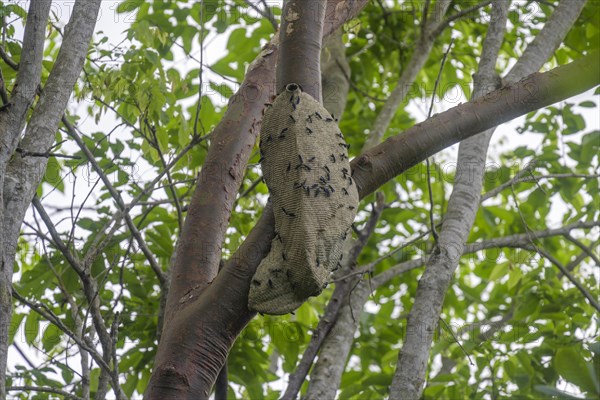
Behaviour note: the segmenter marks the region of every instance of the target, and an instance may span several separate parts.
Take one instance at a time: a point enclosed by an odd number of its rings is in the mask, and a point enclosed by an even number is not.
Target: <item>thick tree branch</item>
[[[307,93],[322,103],[321,88],[321,76],[320,65],[321,47],[323,32],[323,19],[325,15],[326,0],[305,1],[301,0],[286,0],[283,7],[280,34],[280,51],[277,69],[277,93],[281,92],[289,83],[296,83]]]
[[[3,206],[0,221],[2,232],[0,236],[1,255],[0,306],[0,376],[5,376],[5,358],[8,335],[7,327],[11,318],[11,294],[10,285],[19,232],[26,211],[45,171],[47,158],[43,157],[25,157],[17,156],[10,158],[10,162],[6,166],[7,159],[13,155],[12,149],[23,126],[27,108],[22,113],[24,120],[11,122],[11,129],[16,129],[16,133],[10,134],[6,144],[2,138],[2,147],[7,145],[11,146],[0,151],[0,207]],[[20,146],[25,152],[40,153],[48,152],[54,140],[59,121],[64,111],[76,81],[82,69],[102,0],[78,0],[74,5],[72,15],[67,27],[67,31],[55,63],[46,83],[46,90],[41,96],[32,114]],[[39,41],[45,32],[45,23],[51,2],[47,0],[31,1],[32,12],[41,18],[33,25],[37,27],[32,40],[38,42],[30,56],[41,63],[41,51]],[[39,77],[29,75],[22,78],[28,82],[22,82],[28,92],[23,94],[33,99],[39,86]],[[41,66],[29,65],[27,59],[22,57],[19,74],[34,70],[35,75],[41,70]],[[4,396],[4,379],[0,379],[0,397]],[[6,131],[0,122],[0,132]],[[44,29],[40,27],[42,19]],[[32,103],[28,101],[27,107]]]
[[[41,78],[43,53],[47,22],[51,4],[51,0],[41,0],[30,3],[25,29],[20,63],[16,80],[10,101],[0,113],[0,171],[4,171],[9,158],[15,151],[18,139],[25,123],[26,114],[34,100]]]
[[[416,399],[421,396],[429,355],[433,331],[438,320],[446,289],[456,268],[479,206],[479,201],[483,180],[487,150],[493,131],[492,129],[470,138],[460,144],[457,163],[459,168],[442,226],[433,254],[427,260],[426,269],[419,282],[413,306],[408,317],[406,337],[400,354],[390,389],[390,399],[397,400],[403,398]],[[509,2],[497,2],[492,9],[492,16],[484,42],[478,70],[474,77],[474,97],[478,98],[499,86],[499,78],[495,71],[496,62],[504,37],[508,15]],[[424,331],[416,332],[411,329],[420,329],[425,327]],[[431,323],[432,318],[436,319]]]
[[[246,309],[250,278],[259,262],[269,250],[273,223],[271,210],[253,229],[246,244],[242,245],[231,261],[217,276],[221,253],[220,249],[234,201],[248,160],[260,129],[261,115],[264,105],[275,92],[274,80],[278,46],[278,40],[276,35],[251,65],[240,89],[232,99],[224,117],[212,135],[212,143],[191,202],[178,246],[167,306],[166,317],[171,320],[166,324],[156,358],[154,371],[146,393],[146,398],[162,398],[166,396],[191,396],[206,397],[222,366],[234,339],[255,314]],[[368,2],[365,0],[329,0],[322,35],[328,35],[357,13]],[[217,325],[229,334],[216,338]],[[226,299],[241,298],[245,300],[232,306]],[[183,339],[182,332],[191,333]],[[197,356],[187,358],[190,353]]]
[[[598,63],[598,53],[594,52],[575,61],[544,73],[534,73],[516,83],[507,85],[480,98],[460,105],[434,116],[430,119],[414,126],[401,134],[390,138],[374,148],[368,150],[352,161],[352,165],[361,197],[367,195],[389,180],[417,164],[425,158],[469,137],[532,111],[552,104],[590,89],[600,84],[600,63]]]

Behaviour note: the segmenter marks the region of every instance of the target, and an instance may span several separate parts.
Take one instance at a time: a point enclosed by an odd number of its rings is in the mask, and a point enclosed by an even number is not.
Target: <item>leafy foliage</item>
[[[129,209],[134,223],[163,272],[168,270],[199,169],[203,168],[212,129],[221,121],[228,100],[243,80],[248,66],[275,32],[271,24],[241,1],[126,1],[120,2],[113,16],[127,24],[123,42],[114,44],[108,33],[97,32],[70,110],[87,147]],[[539,398],[547,395],[562,398],[592,398],[600,394],[598,320],[595,310],[549,261],[530,249],[503,247],[465,255],[447,296],[431,357],[425,398]],[[52,159],[38,193],[67,246],[77,259],[91,267],[102,317],[108,327],[118,320],[118,367],[125,395],[138,397],[147,386],[157,345],[162,292],[159,280],[124,221],[111,193],[66,130],[60,129],[53,151],[71,155],[75,159]],[[590,127],[589,110],[597,109],[597,95],[589,95],[530,113],[521,123],[519,146],[499,133],[483,186],[487,193],[524,172],[523,177],[483,202],[468,241],[481,242],[600,218],[598,184],[600,133],[596,119]],[[370,2],[360,16],[344,26],[352,85],[340,127],[351,145],[350,156],[357,156],[378,113],[412,55],[423,15],[420,2]],[[258,316],[240,336],[229,356],[230,395],[242,398],[278,398],[308,345],[330,294],[330,289],[287,317]],[[355,312],[360,321],[338,393],[340,399],[382,398],[387,395],[421,270],[415,269],[375,287],[363,312]],[[98,345],[80,278],[49,236],[36,211],[24,226],[16,263],[15,291],[58,319],[63,326]],[[470,97],[472,81],[488,21],[489,6],[456,21],[437,38],[434,49],[385,135],[396,135],[424,118],[448,41],[456,39],[436,92],[436,111]],[[422,164],[381,187],[388,204],[377,228],[357,260],[359,266],[378,261],[374,275],[429,252],[433,239],[427,234],[429,214],[428,181]],[[62,329],[17,301],[12,323],[12,343],[34,357],[34,368],[15,358],[10,369],[9,384],[61,388],[82,395],[82,368],[91,366],[91,394],[98,388],[99,366],[87,359],[82,367],[80,350]],[[251,231],[269,195],[260,178],[258,144],[246,172],[223,248],[223,257],[228,258]],[[599,239],[596,231],[575,231],[573,237],[555,236],[535,240],[535,245],[549,251],[598,299],[598,269],[589,258],[573,263],[585,248],[593,250]],[[498,60],[502,71],[511,65],[555,8],[555,2],[523,1],[511,6],[511,24]],[[599,44],[600,4],[591,0],[548,66],[566,63]],[[442,152],[431,167],[435,223],[442,221],[456,170],[451,152]],[[19,29],[27,12],[15,2],[1,1],[0,13],[6,21],[4,50],[16,62],[22,62]],[[60,46],[62,20],[48,26],[43,79],[47,78]],[[362,201],[356,227],[364,227],[376,198],[371,195]],[[16,73],[6,62],[0,65],[6,88],[16,79]],[[225,45],[220,58],[208,53],[214,39]],[[473,6],[473,1],[452,1],[451,13]],[[50,393],[16,394],[17,398],[53,398]],[[380,260],[382,256],[415,237],[411,245]],[[277,19],[282,14],[277,5],[270,9]],[[200,42],[206,51],[200,68]]]

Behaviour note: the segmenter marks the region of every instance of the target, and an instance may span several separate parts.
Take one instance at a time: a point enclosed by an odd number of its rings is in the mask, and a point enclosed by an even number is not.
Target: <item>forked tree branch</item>
[[[190,204],[178,246],[166,310],[166,323],[156,357],[154,370],[146,394],[146,398],[163,398],[167,396],[192,396],[207,397],[216,378],[237,335],[254,315],[247,310],[248,283],[255,267],[254,262],[247,268],[226,268],[217,276],[222,243],[232,209],[246,166],[260,129],[261,115],[264,105],[275,92],[275,67],[279,41],[275,36],[251,65],[240,89],[231,100],[225,115],[211,136],[212,143]],[[322,35],[328,35],[359,12],[368,0],[328,0]],[[272,212],[263,219],[264,229],[258,224],[249,236],[251,248],[242,245],[237,252],[251,258],[265,254],[272,237]],[[227,287],[232,289],[246,300],[226,310],[214,306],[213,301],[225,305],[222,299],[227,297]],[[215,337],[212,323],[221,325],[220,331],[229,332],[222,337]],[[267,240],[261,244],[258,235]],[[185,340],[180,336],[183,331],[186,335]]]
[[[156,365],[147,394],[148,398],[157,398],[159,393],[208,393],[226,357],[228,350],[237,336],[255,314],[247,309],[247,304],[250,281],[259,263],[268,252],[273,235],[274,222],[271,207],[267,205],[260,220],[221,272],[201,295],[172,317],[170,323],[166,324],[156,360]],[[359,192],[362,199],[377,187],[434,153],[465,138],[534,110],[575,95],[600,84],[600,66],[594,53],[571,63],[541,74],[537,73],[517,83],[500,89],[472,102],[461,105],[434,117],[368,151],[352,163],[356,183],[360,181]],[[200,364],[203,369],[202,375],[195,372]],[[216,337],[214,332],[225,332],[222,336]],[[579,78],[574,82],[573,75]]]
[[[170,314],[171,321],[166,325],[157,356],[155,370],[146,395],[151,398],[170,393],[196,393],[201,396],[207,395],[235,338],[254,314],[247,309],[247,297],[250,279],[263,256],[268,252],[273,233],[272,210],[267,206],[260,221],[220,274],[213,281],[220,257],[212,264],[193,262],[184,265],[185,270],[174,271],[174,279],[179,281],[177,293],[171,304],[177,312]],[[476,102],[464,104],[415,127],[400,137],[396,137],[369,151],[353,163],[360,192],[363,197],[385,182],[427,156],[480,131],[581,92],[598,84],[598,64],[589,56],[545,74],[537,74],[517,84],[505,87]],[[259,63],[270,63],[269,57],[274,55],[274,48],[268,46]],[[227,198],[227,202],[219,204],[217,209],[227,212],[227,204],[234,199]],[[229,193],[237,193],[238,178],[228,177],[236,182]],[[234,143],[225,140],[221,149],[226,149]],[[221,242],[221,236],[212,236],[211,241]],[[245,129],[235,130],[240,135],[248,133]],[[216,338],[214,332],[225,332],[222,337]],[[574,84],[572,77],[576,75],[582,78]],[[231,124],[231,116],[222,120]],[[263,108],[252,106],[255,113]],[[239,153],[245,157],[247,148]],[[250,116],[254,113],[243,113]]]
[[[45,171],[48,159],[44,157],[29,157],[13,156],[16,139],[25,123],[25,116],[31,101],[23,112],[23,119],[9,123],[11,130],[18,130],[4,137],[4,133],[8,132],[0,122],[1,141],[0,162],[0,208],[0,221],[2,232],[0,236],[1,258],[0,298],[7,303],[0,306],[0,382],[0,397],[4,397],[4,384],[6,348],[8,337],[6,328],[10,322],[11,312],[10,283],[12,279],[12,267],[15,257],[19,232],[27,209]],[[31,153],[47,153],[54,141],[60,118],[64,112],[76,81],[81,72],[98,15],[101,0],[77,0],[74,5],[64,38],[54,65],[46,83],[45,91],[41,95],[30,118],[20,144],[23,151]],[[30,60],[22,58],[19,67],[19,75],[31,69],[41,72],[41,50],[39,41],[44,39],[46,22],[51,2],[47,0],[31,1],[32,14],[41,18],[32,25],[36,31],[34,35],[37,44]],[[31,74],[26,82],[22,82],[29,92],[25,93],[32,101],[38,90],[39,78]],[[29,61],[39,64],[29,66]]]

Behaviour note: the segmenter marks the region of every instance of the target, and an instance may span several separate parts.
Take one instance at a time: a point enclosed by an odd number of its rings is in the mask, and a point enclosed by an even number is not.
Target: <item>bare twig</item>
[[[251,192],[262,182],[263,178],[264,177],[260,176],[252,182],[243,192],[239,194],[234,203],[234,206],[238,203],[240,199],[245,197],[246,196]]]
[[[576,278],[553,256],[543,249],[536,247],[535,251],[548,260],[558,268],[562,274],[568,278],[571,282],[584,296],[595,309],[600,313],[600,305],[597,300]]]
[[[15,152],[19,153],[22,157],[29,157],[27,156],[35,157],[39,157],[50,158],[50,157],[70,159],[78,160],[82,158],[79,156],[64,155],[64,154],[48,152],[30,152],[22,149],[18,147]]]
[[[68,328],[61,321],[44,303],[39,302],[35,304],[21,295],[13,288],[12,296],[19,301],[24,304],[47,320],[55,325],[59,329],[78,344],[82,348],[89,352],[100,367],[109,371],[110,371],[109,365],[105,362],[100,354],[93,347],[89,346],[81,340]]]
[[[434,204],[432,187],[431,182],[431,177],[430,164],[429,157],[425,159],[426,163],[427,183],[430,209],[429,208],[430,229],[433,237],[436,243],[438,242],[438,233],[437,233],[434,221]],[[452,47],[453,43],[453,39],[452,38],[442,59],[436,80],[435,82],[427,117],[429,119],[431,116],[433,109],[435,97],[435,94],[439,85],[443,69],[448,55]]]
[[[114,188],[110,180],[99,165],[91,152],[80,137],[75,128],[64,116],[62,122],[66,127],[70,135],[75,141],[93,167],[94,171],[99,175],[115,202],[122,214],[128,227],[135,239],[158,279],[162,287],[168,291],[166,275],[156,260],[153,253],[149,249],[132,219],[119,192]]]
[[[65,399],[76,400],[84,400],[80,397],[66,391],[60,389],[49,387],[25,386],[9,386],[5,389],[8,391],[24,391],[35,392],[56,394],[61,396]]]
[[[469,361],[470,365],[475,365],[472,360],[469,354],[460,342],[452,330],[448,325],[444,319],[440,317],[440,319],[446,328],[446,329],[452,336],[455,342],[467,357]]]
[[[0,46],[0,58],[10,67],[15,70],[18,70],[19,66],[19,64],[14,61],[6,52],[4,48],[4,46]]]
[[[246,4],[254,10],[260,15],[268,20],[276,32],[278,28],[278,24],[273,14],[265,0],[260,0],[260,1],[264,8],[264,10],[259,7],[250,0],[244,0]]]
[[[492,3],[495,0],[485,0],[475,5],[462,10],[454,14],[449,16],[438,25],[432,33],[437,36],[442,31],[452,22],[465,16],[471,13]]]
[[[540,180],[559,179],[597,179],[600,175],[600,174],[583,174],[567,173],[557,174],[537,175],[523,176],[526,174],[532,173],[532,171],[522,171],[514,177],[508,181],[503,183],[495,188],[482,195],[482,202],[497,195],[512,185],[524,182],[536,182]]]
[[[569,233],[567,233],[564,237],[580,248],[583,252],[585,254],[591,258],[596,264],[597,267],[600,267],[600,260],[594,253],[591,249],[591,248],[587,246],[579,240],[575,238]]]

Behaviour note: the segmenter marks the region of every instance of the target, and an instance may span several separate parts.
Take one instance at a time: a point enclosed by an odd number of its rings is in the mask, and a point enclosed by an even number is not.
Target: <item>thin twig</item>
[[[163,288],[167,289],[167,278],[161,267],[156,260],[153,253],[151,252],[129,214],[124,202],[120,194],[113,186],[101,167],[100,167],[95,158],[76,131],[73,125],[64,116],[62,122],[66,126],[70,136],[75,140],[77,144],[91,164],[95,172],[99,175],[115,202],[122,214],[128,227],[154,272]]]
[[[0,46],[0,58],[10,67],[14,70],[18,70],[19,68],[19,64],[14,61],[6,52],[4,46]]]
[[[564,237],[568,240],[570,241],[577,246],[588,256],[596,263],[596,266],[600,267],[600,260],[594,253],[591,249],[591,248],[587,246],[583,243],[577,239],[573,237],[570,233],[567,233]]]
[[[528,182],[536,182],[540,180],[555,179],[597,179],[600,175],[600,174],[589,174],[591,175],[584,174],[566,173],[561,174],[555,174],[539,175],[523,176],[523,174],[517,175],[510,180],[504,183],[489,191],[483,195],[481,200],[484,201],[490,198],[494,197],[503,191],[507,188],[517,183]]]
[[[548,260],[558,268],[562,274],[568,278],[573,284],[584,296],[595,309],[600,313],[600,305],[596,299],[576,278],[554,257],[543,249],[539,248],[534,245],[536,252]]]
[[[472,12],[491,4],[495,0],[484,0],[484,1],[460,11],[448,17],[444,20],[437,26],[433,32],[434,35],[437,36],[443,30],[452,22],[465,16]]]
[[[100,367],[110,372],[110,367],[102,358],[102,357],[93,347],[89,346],[81,340],[63,324],[61,320],[43,303],[39,302],[35,304],[28,300],[20,294],[13,288],[12,292],[12,296],[19,301],[27,306],[53,324],[64,333],[78,344],[82,348],[89,352]]]
[[[79,160],[82,158],[79,156],[74,156],[61,154],[57,153],[47,152],[32,152],[26,151],[21,148],[18,147],[15,152],[19,153],[22,157],[37,157],[50,158],[50,157],[70,159]]]
[[[265,0],[260,1],[263,6],[264,6],[264,10],[260,9],[257,5],[253,4],[251,0],[244,0],[247,5],[253,9],[258,13],[264,18],[266,18],[270,23],[276,32],[278,28],[278,24],[274,16]]]
[[[152,126],[150,124],[146,117],[144,121],[147,127],[150,131],[153,136],[154,142],[154,147],[157,151],[163,167],[166,172],[167,181],[169,182],[169,191],[173,197],[174,205],[177,213],[179,230],[181,233],[183,226],[183,222],[184,222],[182,210],[178,195],[173,184],[173,180],[171,174],[170,169],[167,169],[167,163],[164,157],[164,155],[160,147],[160,144],[156,135],[156,129]]]
[[[83,400],[83,398],[57,388],[47,387],[25,386],[9,386],[5,388],[8,391],[30,391],[44,393],[48,393],[60,395],[65,399],[76,400]]]
[[[430,163],[429,156],[426,160],[427,183],[429,202],[430,206],[429,215],[430,225],[430,229],[435,242],[437,243],[439,237],[435,227],[434,218],[434,207],[433,192],[431,182],[431,178]],[[447,57],[452,47],[454,38],[451,40],[441,62],[437,77],[435,83],[432,96],[427,118],[431,118],[432,113],[437,89],[438,88],[442,73]]]
[[[452,330],[448,325],[444,319],[440,317],[439,320],[442,321],[445,326],[447,331],[451,334],[455,342],[467,357],[469,361],[470,365],[475,365],[472,360],[469,353],[466,350],[462,345]]]
[[[263,178],[264,177],[260,176],[258,178],[254,180],[248,188],[247,188],[241,193],[239,195],[235,201],[234,204],[234,208],[237,203],[238,203],[240,199],[245,197],[246,196],[251,192],[262,182]]]

